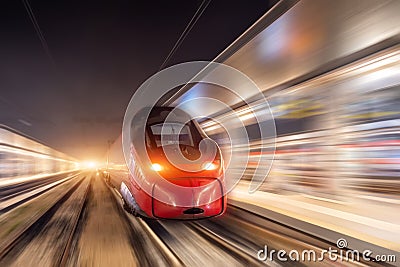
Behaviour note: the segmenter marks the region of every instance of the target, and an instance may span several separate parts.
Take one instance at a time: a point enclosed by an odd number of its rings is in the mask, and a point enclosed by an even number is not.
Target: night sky
[[[24,5],[24,1],[10,0],[0,2],[0,123],[9,126],[37,139],[54,148],[80,159],[100,159],[105,154],[108,140],[114,141],[121,132],[123,115],[131,96],[144,80],[158,71],[161,65],[202,1],[103,1],[42,1],[30,0],[29,3],[44,38],[44,43],[39,37]],[[223,50],[270,8],[270,1],[219,1],[213,0],[210,4],[170,61],[167,66],[182,62],[196,60],[211,60]]]

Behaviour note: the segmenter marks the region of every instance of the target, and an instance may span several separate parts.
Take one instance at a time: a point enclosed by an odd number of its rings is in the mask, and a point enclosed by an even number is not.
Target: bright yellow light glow
[[[96,169],[98,165],[98,163],[94,161],[86,161],[82,163],[81,164],[82,168],[91,169]]]
[[[161,171],[163,168],[160,164],[156,163],[153,163],[152,166],[152,170],[156,171],[157,172]]]
[[[218,168],[218,165],[214,163],[206,163],[204,167],[205,170],[214,170]]]

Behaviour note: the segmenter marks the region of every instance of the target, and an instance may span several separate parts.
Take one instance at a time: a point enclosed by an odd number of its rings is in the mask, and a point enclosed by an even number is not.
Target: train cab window
[[[194,142],[191,131],[189,125],[180,123],[165,123],[163,124],[158,124],[150,126],[151,132],[154,137],[154,140],[157,146],[158,147],[162,146],[161,139],[161,134],[163,134],[164,145],[175,144],[179,144],[183,145],[194,146]]]

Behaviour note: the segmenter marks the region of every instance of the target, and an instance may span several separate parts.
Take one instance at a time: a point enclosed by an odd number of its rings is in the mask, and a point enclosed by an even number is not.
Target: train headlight
[[[204,164],[203,167],[204,170],[214,170],[218,168],[219,167],[219,163],[216,161],[214,162],[209,162]]]
[[[161,171],[163,169],[162,165],[161,165],[157,163],[153,163],[151,169],[157,172]]]

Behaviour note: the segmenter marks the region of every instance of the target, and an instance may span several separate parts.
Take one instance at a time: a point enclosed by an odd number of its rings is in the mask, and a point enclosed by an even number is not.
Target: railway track
[[[222,259],[226,262],[231,261],[229,265],[242,266],[292,266],[294,263],[299,266],[391,266],[387,264],[375,262],[367,262],[360,257],[360,261],[342,260],[333,260],[326,254],[322,255],[322,250],[327,250],[331,247],[337,249],[336,245],[276,222],[230,205],[227,214],[221,217],[204,220],[183,222],[179,221],[168,221],[146,220],[146,222],[152,230],[166,245],[172,251],[177,255],[186,266],[202,266],[207,263],[218,266],[217,261]],[[273,260],[269,259],[263,261],[258,259],[257,254],[267,244],[269,251],[275,250],[275,252],[282,250],[289,252],[293,250],[301,252],[313,250],[316,254],[316,260],[293,261],[289,260],[279,260],[276,255]],[[218,254],[218,258],[207,258],[202,252],[203,248],[209,255]],[[319,259],[320,255],[324,256],[324,260]],[[335,254],[339,256],[340,250]]]
[[[294,262],[298,266],[334,266],[338,265],[343,266],[391,266],[382,262],[366,261],[360,256],[359,261],[349,259],[337,260],[333,260],[327,253],[325,254],[321,251],[332,249],[338,251],[332,253],[337,256],[336,259],[340,258],[339,255],[346,255],[347,248],[339,249],[336,243],[332,243],[317,236],[306,233],[295,228],[256,214],[230,204],[228,211],[223,218],[213,218],[209,220],[197,221],[192,223],[194,228],[209,235],[211,239],[223,244],[235,247],[236,249],[254,259],[258,260],[258,266],[262,263],[271,266],[292,266]],[[289,252],[293,250],[300,252],[313,250],[316,254],[316,260],[302,260],[298,261],[286,260],[281,260],[275,255],[274,261],[259,261],[256,253],[266,245],[268,246],[269,251],[275,250],[275,252],[282,250]]]
[[[63,184],[76,177],[81,174],[79,173],[69,175],[63,179],[59,179],[59,175],[54,177],[51,177],[42,182],[43,181],[35,181],[34,183],[30,183],[19,185],[14,188],[10,189],[7,187],[2,190],[2,195],[5,195],[0,198],[1,203],[0,208],[0,215],[5,213],[13,209],[18,207],[27,202],[42,195],[52,189]]]
[[[111,184],[107,184],[110,191],[116,201],[115,203],[121,216],[129,223],[130,236],[132,237],[131,242],[131,246],[137,256],[138,266],[185,266],[182,261],[154,231],[148,225],[145,219],[135,217],[124,210],[122,203],[122,198],[117,189]]]
[[[337,244],[299,230],[293,227],[230,204],[226,213],[222,216],[205,220],[191,221],[157,220],[135,217],[124,211],[124,216],[131,221],[135,229],[143,235],[153,235],[157,241],[152,241],[153,245],[157,246],[159,251],[163,251],[165,255],[169,254],[173,261],[169,261],[169,266],[218,266],[222,264],[236,266],[291,266],[295,264],[299,266],[388,266],[391,265],[370,261],[366,262],[360,257],[360,262],[348,260],[339,261],[331,260],[326,253],[323,260],[307,260],[303,261],[279,260],[275,254],[274,260],[267,259],[263,261],[257,258],[257,253],[267,245],[269,250],[279,251],[284,250],[288,252],[295,250],[300,252],[314,250],[318,258],[324,250],[337,249]],[[121,199],[114,187],[113,193],[121,210],[123,210]],[[346,248],[341,251],[346,254]],[[155,266],[153,262],[149,265]]]
[[[226,242],[204,229],[197,228],[192,222],[168,221],[162,221],[148,220],[147,223],[152,230],[166,245],[173,252],[179,257],[185,266],[202,266],[206,265],[215,266],[221,266],[225,264],[231,266],[255,266],[259,263],[249,256],[231,244]]]
[[[257,259],[257,252],[262,246],[230,231],[229,225],[222,226],[213,221],[224,221],[226,216],[219,218],[209,220],[191,221],[156,220],[144,218],[138,218],[124,211],[124,215],[134,226],[134,228],[140,230],[148,235],[154,236],[153,244],[155,244],[164,255],[169,255],[168,266],[204,266],[205,263],[212,263],[216,266],[219,264],[228,264],[234,266],[281,266],[282,264],[275,262],[262,262]],[[111,185],[112,190],[122,211],[122,202],[117,190]],[[231,214],[226,217],[234,217],[235,215]],[[235,222],[239,227],[241,223]]]
[[[12,240],[3,247],[0,252],[0,265],[5,266],[15,265],[30,266],[34,265],[39,266],[65,266],[71,250],[74,235],[85,207],[86,200],[91,187],[91,177],[83,177],[76,182],[64,193],[48,208],[42,212],[38,219],[19,231]]]
[[[81,203],[78,203],[78,211],[75,215],[72,221],[73,227],[72,231],[69,232],[68,239],[64,247],[63,251],[62,256],[59,261],[59,266],[62,267],[66,266],[69,259],[72,253],[72,249],[73,245],[74,237],[79,224],[81,221],[85,207],[91,188],[91,183],[93,178],[92,177],[89,183],[84,192],[84,195],[82,200]]]
[[[239,243],[235,242],[231,239],[225,237],[221,235],[216,232],[211,230],[203,225],[198,223],[189,223],[191,229],[198,233],[206,239],[211,243],[219,247],[231,255],[234,255],[243,265],[250,266],[260,266],[260,262],[255,256],[257,255],[251,250],[247,249]]]

